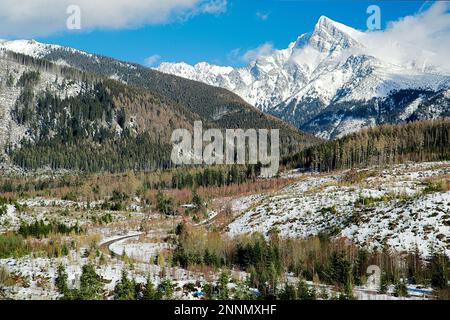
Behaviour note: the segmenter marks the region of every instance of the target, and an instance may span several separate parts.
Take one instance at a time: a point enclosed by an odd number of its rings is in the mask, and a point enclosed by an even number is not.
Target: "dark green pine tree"
[[[148,275],[145,287],[142,293],[142,300],[159,300],[160,298],[159,292],[156,290],[152,281],[150,275]]]
[[[279,295],[279,299],[282,300],[297,300],[297,293],[295,289],[295,287],[288,283],[286,283],[284,287],[281,291]]]
[[[116,285],[114,291],[114,298],[117,300],[136,300],[136,284],[134,280],[130,280],[126,271],[124,270],[123,269],[121,279]]]
[[[218,295],[219,300],[228,300],[229,298],[229,292],[228,288],[229,278],[229,274],[225,271],[223,271],[220,276],[219,279],[219,297]]]
[[[406,297],[408,294],[406,283],[404,280],[405,279],[397,279],[395,283],[394,294],[394,296],[399,297]]]
[[[315,300],[316,298],[315,290],[313,289],[309,289],[309,288],[306,282],[302,279],[303,280],[300,280],[298,285],[297,290],[298,299],[303,300]]]
[[[159,285],[159,289],[161,296],[161,298],[168,300],[172,299],[173,295],[173,285],[171,281],[169,280],[165,280]]]
[[[55,280],[55,285],[59,293],[65,297],[68,293],[69,292],[68,285],[68,275],[65,268],[62,264],[60,264],[57,269],[57,276]]]
[[[85,264],[82,269],[82,274],[80,278],[80,287],[79,294],[77,299],[86,300],[100,300],[104,297],[102,296],[103,290],[103,283],[101,278],[95,271],[95,267],[91,264]]]
[[[439,253],[435,252],[437,253],[433,253],[430,263],[431,280],[431,284],[433,288],[440,289],[444,289],[448,288],[449,272],[449,262],[448,257],[444,254]]]
[[[389,286],[387,274],[384,272],[382,272],[380,279],[380,284],[379,293],[382,294],[386,294],[388,290],[388,284]]]

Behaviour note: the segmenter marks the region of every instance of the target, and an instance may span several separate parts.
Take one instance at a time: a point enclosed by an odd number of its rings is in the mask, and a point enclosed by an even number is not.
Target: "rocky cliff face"
[[[397,48],[411,53],[401,61],[393,63],[391,58],[373,52],[370,34],[359,31],[322,16],[318,21],[313,31],[302,35],[285,49],[273,51],[270,55],[260,57],[243,68],[221,67],[203,63],[192,66],[182,63],[162,63],[158,70],[190,79],[229,89],[260,109],[290,122],[299,128],[328,139],[342,136],[368,126],[389,122],[396,123],[416,119],[439,117],[449,113],[449,106],[447,98],[450,85],[450,73],[439,66],[426,65],[422,53],[414,48]],[[400,95],[405,99],[394,106]],[[385,115],[390,109],[394,113]]]

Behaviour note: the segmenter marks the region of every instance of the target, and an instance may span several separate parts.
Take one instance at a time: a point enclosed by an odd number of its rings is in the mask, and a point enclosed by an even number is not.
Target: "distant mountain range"
[[[163,72],[202,82],[231,90],[248,102],[265,112],[274,115],[291,123],[302,130],[312,133],[322,138],[329,139],[340,137],[364,128],[386,123],[401,123],[413,120],[446,117],[450,116],[450,72],[439,66],[427,64],[426,56],[432,53],[422,51],[418,48],[397,43],[391,44],[392,50],[401,51],[406,58],[400,61],[392,61],[389,51],[381,54],[375,50],[372,35],[368,32],[362,32],[322,16],[312,32],[303,34],[286,49],[273,51],[270,55],[260,57],[243,68],[224,67],[202,63],[193,66],[183,63],[162,63],[157,69]]]

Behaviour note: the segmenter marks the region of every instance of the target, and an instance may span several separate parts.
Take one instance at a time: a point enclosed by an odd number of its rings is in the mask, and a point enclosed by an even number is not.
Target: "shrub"
[[[169,300],[172,298],[173,294],[173,285],[171,281],[169,280],[164,280],[159,286],[159,290],[161,293],[163,298],[167,300]]]
[[[394,293],[394,295],[397,297],[405,297],[408,295],[406,283],[404,281],[400,280],[395,284]]]
[[[7,213],[7,206],[5,205],[0,205],[0,216],[1,216]]]
[[[69,201],[77,202],[78,201],[78,197],[76,193],[71,191],[71,192],[66,193],[62,198],[62,200]]]
[[[28,254],[28,249],[26,243],[22,237],[13,233],[7,233],[5,234],[0,234],[0,258],[18,257]]]
[[[173,215],[174,213],[173,203],[173,199],[166,196],[160,191],[159,191],[156,197],[156,209],[162,214],[169,215]]]
[[[422,183],[425,187],[424,191],[422,192],[425,194],[441,192],[445,192],[449,190],[450,190],[450,180],[447,176],[447,178],[443,178],[435,179],[437,178],[432,179],[432,178],[426,180]]]
[[[300,300],[316,300],[316,293],[314,288],[312,288],[310,289],[304,280],[300,280],[298,286],[297,291],[297,295]]]
[[[7,269],[3,266],[1,266],[0,269],[0,287],[3,286],[9,286],[13,285],[13,282],[10,274]]]
[[[30,224],[22,223],[19,228],[18,233],[25,237],[32,236],[38,238],[43,238],[47,237],[51,234],[61,234],[66,235],[74,233],[79,235],[85,231],[77,224],[73,226],[69,226],[62,223],[46,223],[41,220]]]

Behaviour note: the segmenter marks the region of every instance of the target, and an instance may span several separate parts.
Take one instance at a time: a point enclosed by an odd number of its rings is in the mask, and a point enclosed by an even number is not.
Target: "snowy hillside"
[[[8,58],[4,52],[0,51],[0,157],[4,151],[7,145],[17,146],[23,138],[32,139],[33,137],[31,133],[30,126],[23,123],[17,123],[12,116],[12,111],[23,93],[23,88],[18,83],[22,77],[24,77],[30,72],[31,67],[16,62]],[[61,97],[72,97],[78,94],[81,90],[81,83],[73,80],[69,81],[63,76],[57,74],[49,70],[41,72],[40,77],[33,89],[33,94],[39,94],[45,92],[57,93]],[[19,48],[24,51],[38,55],[46,50],[46,46],[31,42],[29,43],[19,41],[11,43],[11,48]]]
[[[340,237],[346,237],[365,247],[381,249],[385,243],[391,248],[401,252],[416,250],[416,246],[423,255],[427,255],[431,246],[444,250],[450,257],[450,191],[446,190],[449,182],[450,163],[402,164],[389,169],[373,169],[321,175],[302,175],[299,182],[289,186],[276,193],[256,198],[251,205],[247,204],[248,208],[228,226],[228,234],[235,235],[244,233],[261,232],[265,234],[276,227],[282,237],[308,237],[322,232]],[[242,200],[248,202],[247,197]]]
[[[91,57],[94,55],[92,55],[76,49],[61,46],[52,44],[46,44],[38,42],[34,40],[12,40],[12,41],[0,39],[0,49],[18,53],[22,54],[36,58],[44,58],[48,55],[55,51],[59,50],[63,50],[68,52],[82,54]],[[61,60],[58,64],[66,65],[67,63]]]
[[[162,63],[157,70],[232,90],[247,101],[264,111],[273,114],[323,138],[339,137],[362,128],[385,122],[376,115],[367,115],[363,117],[351,110],[360,103],[371,101],[371,106],[375,106],[395,92],[406,90],[431,91],[435,93],[450,88],[450,71],[440,66],[427,64],[427,51],[397,43],[391,44],[393,50],[409,53],[396,60],[374,49],[373,36],[368,32],[361,32],[323,16],[318,21],[313,31],[302,35],[285,49],[273,51],[270,55],[259,57],[244,68],[221,67],[203,63],[193,66],[182,63]],[[347,115],[338,119],[330,119],[325,113],[332,108],[342,108],[343,104]],[[403,117],[392,119],[391,122],[402,122],[407,120]],[[448,100],[439,112],[448,111]],[[326,124],[320,128],[313,124],[318,122]]]

